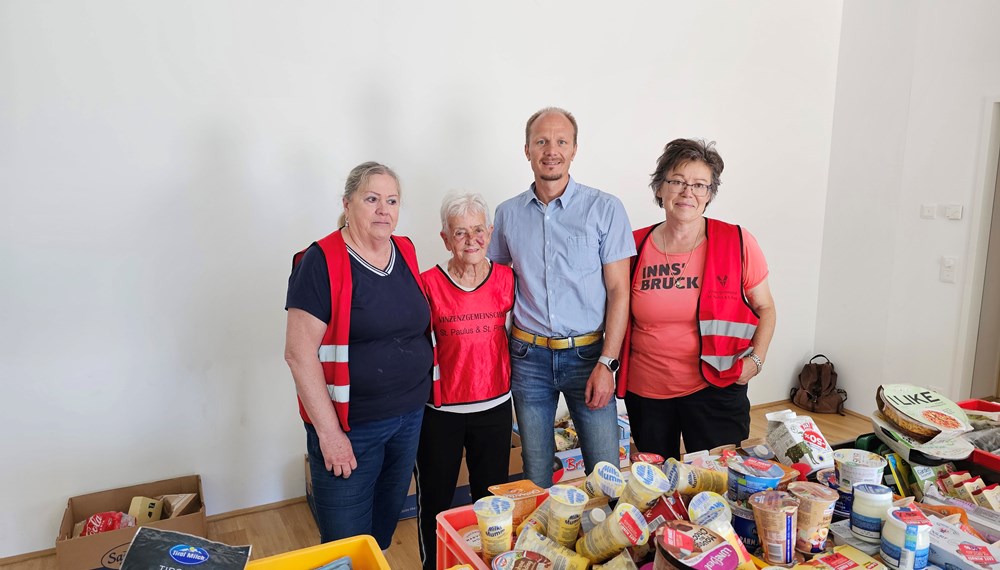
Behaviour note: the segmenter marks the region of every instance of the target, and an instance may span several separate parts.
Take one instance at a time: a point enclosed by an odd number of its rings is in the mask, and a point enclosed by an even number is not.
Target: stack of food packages
[[[487,564],[496,569],[653,569],[748,570],[769,566],[842,570],[861,566],[868,570],[940,568],[974,570],[1000,568],[1000,525],[1000,489],[945,460],[966,458],[972,450],[963,435],[972,428],[964,411],[937,393],[913,386],[895,384],[878,387],[879,410],[872,418],[875,434],[858,438],[856,448],[832,450],[812,418],[788,410],[767,414],[767,437],[686,455],[682,461],[639,452],[632,454],[631,472],[622,473],[616,466],[602,462],[583,480],[548,488],[548,497],[539,503],[544,491],[525,481],[490,488],[496,495],[479,500],[474,507],[480,525],[477,546]]]

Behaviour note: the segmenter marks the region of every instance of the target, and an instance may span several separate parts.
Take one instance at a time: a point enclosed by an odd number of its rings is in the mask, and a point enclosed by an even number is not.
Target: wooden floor
[[[211,540],[236,545],[253,544],[253,560],[318,544],[319,540],[318,532],[306,502],[303,498],[249,510],[234,516],[225,514],[208,517],[208,533]],[[386,558],[391,568],[405,570],[420,568],[415,519],[400,521]],[[843,416],[828,414],[812,414],[824,436],[832,443],[853,440],[858,435],[872,431],[870,419],[853,413]],[[57,570],[54,550],[14,558],[18,562],[0,563],[0,570]],[[791,408],[800,414],[809,414],[785,401],[753,407],[751,414],[751,437],[764,437],[766,429],[765,413]]]

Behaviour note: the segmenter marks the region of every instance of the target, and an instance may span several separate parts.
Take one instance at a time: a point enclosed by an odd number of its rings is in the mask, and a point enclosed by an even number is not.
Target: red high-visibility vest
[[[720,387],[729,386],[739,379],[742,372],[742,359],[752,351],[751,341],[760,318],[750,305],[743,290],[743,236],[740,226],[706,218],[706,239],[708,247],[697,307],[697,321],[701,347],[700,364],[701,375],[707,382]],[[617,396],[623,398],[627,389],[627,382],[632,323],[630,316],[623,345],[621,365],[617,378]],[[631,260],[632,287],[637,279],[637,265],[643,247],[652,231],[658,224],[633,231],[637,254]]]
[[[337,230],[315,243],[321,248],[327,261],[331,298],[331,317],[318,352],[328,390],[343,432],[350,431],[348,420],[350,393],[350,378],[348,364],[350,323],[352,292],[352,279],[349,255],[341,231]],[[426,296],[420,274],[414,246],[408,238],[401,236],[391,236],[422,292]],[[293,267],[297,266],[305,253],[305,249],[293,255]],[[299,398],[300,415],[305,422],[312,424]],[[437,380],[437,365],[433,379]]]

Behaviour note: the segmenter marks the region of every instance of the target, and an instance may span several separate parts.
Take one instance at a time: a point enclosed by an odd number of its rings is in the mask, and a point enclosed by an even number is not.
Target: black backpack
[[[795,405],[814,413],[837,413],[843,416],[843,408],[848,396],[845,390],[837,388],[837,374],[833,363],[824,355],[817,353],[803,368],[798,377],[799,386],[791,388],[790,397]],[[822,358],[827,362],[821,363],[813,362],[818,358]]]

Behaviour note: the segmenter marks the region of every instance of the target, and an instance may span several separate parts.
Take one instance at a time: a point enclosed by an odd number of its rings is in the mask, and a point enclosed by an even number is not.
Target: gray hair
[[[654,193],[654,198],[659,206],[663,207],[662,199],[656,196],[666,178],[668,172],[675,168],[693,161],[702,163],[709,167],[712,173],[709,203],[716,198],[718,191],[718,187],[721,183],[720,177],[724,167],[724,163],[718,151],[714,148],[715,142],[707,142],[697,139],[675,139],[666,145],[662,154],[658,159],[655,171],[651,175],[650,186]]]
[[[547,113],[557,113],[563,115],[571,124],[573,128],[573,144],[577,145],[578,126],[577,122],[573,114],[566,110],[558,107],[546,107],[534,113],[527,121],[525,129],[525,144],[530,144],[530,130],[533,124],[538,118]]]
[[[389,167],[374,161],[367,161],[353,168],[348,175],[345,185],[345,190],[343,196],[344,200],[350,201],[355,193],[366,186],[371,177],[377,175],[386,175],[392,177],[401,193],[401,188],[397,174]],[[342,213],[339,220],[339,226],[344,226],[346,222],[346,215]]]
[[[462,193],[452,192],[444,197],[440,211],[442,227],[442,232],[448,233],[450,230],[450,219],[456,216],[482,214],[488,226],[490,223],[490,217],[489,208],[486,201],[481,194],[475,193]]]

